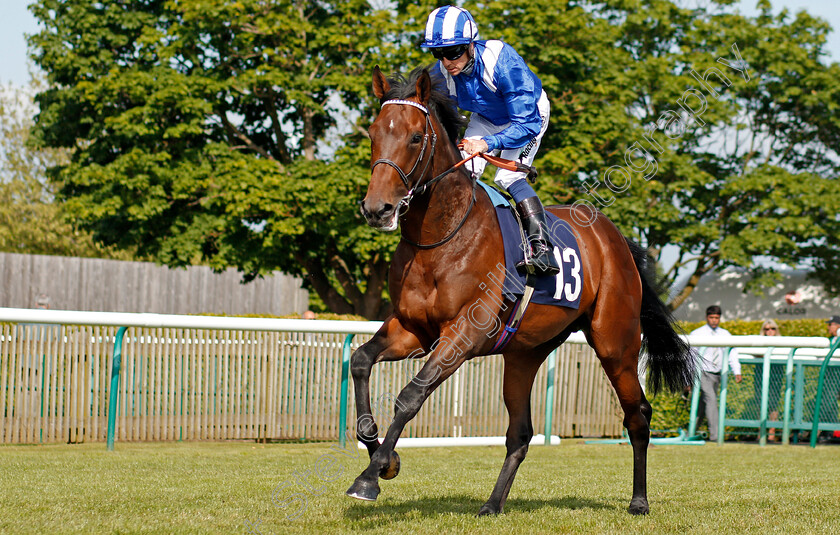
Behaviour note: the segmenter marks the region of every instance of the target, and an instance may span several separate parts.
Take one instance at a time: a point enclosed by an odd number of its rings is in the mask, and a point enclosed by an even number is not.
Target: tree
[[[543,158],[537,162],[544,180],[541,192],[563,202],[583,199],[603,211],[626,234],[645,244],[658,260],[669,243],[679,248],[679,261],[664,275],[669,286],[675,283],[680,269],[690,270],[688,284],[668,303],[673,310],[690,294],[703,274],[731,265],[752,268],[755,287],[775,279],[775,272],[756,262],[758,258],[769,258],[792,265],[807,261],[829,290],[840,291],[840,199],[837,188],[840,83],[838,63],[827,64],[824,46],[829,25],[804,13],[771,15],[769,2],[761,0],[759,17],[748,18],[732,11],[730,0],[711,1],[689,9],[669,0],[611,0],[557,12],[541,1],[495,2],[482,12],[482,32],[493,35],[500,32],[536,67],[552,98],[552,127],[543,142]]]
[[[658,162],[658,173],[642,187],[659,189],[655,203],[649,194],[644,204],[628,211],[649,248],[658,253],[669,242],[680,246],[680,259],[669,274],[673,282],[679,267],[692,264],[689,282],[670,304],[674,309],[690,294],[703,274],[727,266],[740,266],[752,269],[755,287],[776,279],[773,269],[762,268],[755,259],[765,256],[793,266],[804,261],[814,264],[815,272],[832,292],[840,291],[837,276],[828,276],[839,267],[837,253],[840,237],[840,198],[836,195],[837,153],[840,124],[832,111],[840,100],[839,65],[825,63],[824,41],[830,29],[826,23],[801,12],[794,17],[784,11],[775,18],[770,13],[770,3],[762,0],[760,16],[749,18],[720,9],[692,13],[688,23],[676,26],[674,35],[685,35],[673,59],[682,87],[658,84],[641,72],[640,79],[645,80],[637,106],[642,125],[658,124],[654,138],[664,150],[645,147]],[[663,20],[674,19],[657,12],[657,1],[651,9],[631,17],[625,34],[641,40],[645,14]]]
[[[30,39],[36,61],[47,74],[51,89],[39,94],[38,138],[44,146],[73,148],[71,161],[56,171],[60,194],[83,228],[89,229],[102,244],[137,248],[140,253],[172,267],[204,262],[217,270],[237,265],[247,280],[278,269],[304,277],[332,311],[382,318],[390,306],[382,293],[395,236],[378,235],[365,227],[354,202],[363,196],[366,172],[364,134],[355,133],[362,146],[337,153],[329,166],[318,152],[319,143],[333,135],[341,107],[370,114],[370,70],[377,61],[386,66],[400,57],[389,33],[396,27],[386,11],[373,9],[366,0],[354,0],[333,4],[321,2],[247,0],[98,2],[90,0],[41,0],[31,8],[46,28]]]
[[[39,88],[43,88],[43,82],[35,77],[29,87],[18,87],[11,84],[0,87],[0,200],[0,251],[18,253],[91,257],[126,258],[129,253],[110,250],[96,245],[89,234],[74,228],[67,220],[67,215],[62,206],[54,201],[54,187],[47,178],[47,169],[66,163],[69,159],[68,151],[61,149],[35,149],[30,142],[31,118],[35,112],[33,97]]]
[[[41,92],[36,138],[43,146],[72,148],[71,162],[56,169],[53,179],[76,222],[104,244],[137,248],[140,253],[172,267],[204,262],[217,269],[236,265],[248,279],[277,269],[303,276],[332,311],[381,318],[390,308],[383,294],[389,261],[398,236],[376,233],[365,226],[354,202],[363,196],[369,175],[369,143],[365,130],[378,110],[369,89],[371,67],[403,71],[431,60],[417,48],[427,15],[438,2],[376,2],[354,0],[338,4],[272,0],[151,0],[103,3],[90,0],[39,0],[32,9],[46,28],[31,39],[36,61],[48,74],[51,89]],[[836,196],[827,195],[834,182],[837,130],[835,119],[837,66],[823,64],[826,24],[805,14],[772,16],[765,4],[764,13],[752,19],[733,13],[730,0],[711,1],[690,10],[671,0],[613,0],[560,3],[543,0],[507,0],[487,3],[464,2],[477,16],[482,38],[505,38],[536,69],[552,101],[551,126],[540,151],[541,195],[559,202],[588,201],[659,257],[668,243],[680,247],[680,262],[665,276],[673,284],[679,267],[693,264],[692,283],[670,305],[675,308],[703,273],[729,265],[753,266],[758,255],[793,263],[808,258],[825,281],[838,272]],[[342,109],[353,113],[348,130],[336,130]],[[319,149],[340,136],[334,155]],[[726,76],[729,83],[708,74],[713,67]]]

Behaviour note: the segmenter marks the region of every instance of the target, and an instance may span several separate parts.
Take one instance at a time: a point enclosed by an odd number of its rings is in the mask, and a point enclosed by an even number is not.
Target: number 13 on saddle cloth
[[[555,247],[554,254],[562,270],[555,276],[545,276],[537,277],[531,302],[539,304],[561,306],[575,309],[579,308],[584,274],[577,240],[569,224],[546,211],[547,218],[546,222]],[[497,190],[478,181],[477,184],[484,188],[495,206],[504,245],[506,274],[503,289],[504,297],[512,301],[522,296],[526,286],[526,276],[518,273],[514,265],[524,258],[524,249],[520,227],[507,199]]]

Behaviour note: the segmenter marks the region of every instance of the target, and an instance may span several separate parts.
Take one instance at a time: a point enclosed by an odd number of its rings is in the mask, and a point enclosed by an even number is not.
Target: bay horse
[[[403,429],[434,390],[468,359],[488,354],[513,308],[498,286],[487,284],[488,275],[502,281],[505,275],[502,239],[493,203],[463,167],[452,170],[461,159],[456,143],[462,118],[426,69],[415,69],[407,80],[401,76],[387,79],[377,66],[373,72],[373,92],[383,106],[370,128],[372,172],[368,190],[360,205],[368,225],[387,232],[401,227],[402,239],[394,252],[389,275],[389,288],[394,310],[374,336],[351,356],[357,415],[357,437],[367,448],[371,461],[347,491],[348,496],[374,501],[380,492],[378,478],[391,479],[399,472],[399,458],[394,449]],[[583,330],[618,396],[633,453],[633,490],[628,512],[645,515],[649,510],[646,489],[646,461],[652,410],[640,384],[637,365],[641,348],[645,347],[653,393],[663,385],[680,392],[695,376],[689,347],[672,328],[672,318],[651,282],[647,252],[623,236],[604,215],[584,207],[555,206],[548,209],[574,227],[579,245],[583,275],[579,309],[530,304],[512,341],[504,349],[503,397],[509,416],[505,458],[495,487],[478,515],[501,513],[519,465],[525,458],[533,432],[530,410],[530,391],[540,364],[574,331]],[[373,364],[423,356],[428,358],[416,376],[402,389],[395,401],[395,414],[381,444],[371,410],[369,381]]]

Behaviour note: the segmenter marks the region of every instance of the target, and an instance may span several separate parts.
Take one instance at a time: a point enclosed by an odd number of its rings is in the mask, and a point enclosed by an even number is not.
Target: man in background
[[[723,367],[723,358],[727,351],[727,347],[698,347],[697,352],[700,358],[701,367],[700,386],[700,397],[697,416],[697,428],[704,413],[708,423],[710,441],[715,442],[718,438],[718,410],[717,399]],[[691,332],[690,335],[704,335],[724,338],[732,336],[727,330],[720,327],[721,313],[721,308],[715,304],[706,308],[706,324]],[[729,353],[729,366],[735,375],[735,380],[740,383],[742,379],[741,370],[737,350],[731,349]]]

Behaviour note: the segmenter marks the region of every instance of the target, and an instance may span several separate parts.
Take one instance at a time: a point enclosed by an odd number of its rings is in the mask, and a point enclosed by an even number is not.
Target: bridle
[[[443,178],[474,157],[473,155],[461,161],[435,177],[411,187],[409,181],[409,177],[414,174],[424,157],[427,148],[430,148],[428,157],[420,175],[420,180],[425,176],[434,156],[437,136],[432,125],[429,111],[425,106],[410,100],[393,99],[382,103],[382,107],[389,105],[405,105],[414,107],[423,112],[425,120],[423,143],[417,159],[409,172],[405,173],[398,164],[387,158],[380,158],[371,165],[371,172],[378,164],[387,164],[396,170],[407,190],[407,194],[397,203],[397,210],[400,218],[407,211],[411,201],[415,196],[424,194],[429,187]],[[420,244],[409,239],[402,233],[402,239],[411,245],[423,249],[429,249],[437,247],[450,241],[463,226],[471,212],[476,200],[475,189],[475,178],[471,178],[472,193],[471,202],[465,214],[459,224],[448,236],[432,244]]]
[[[412,106],[423,112],[425,120],[423,143],[419,156],[411,170],[407,174],[392,160],[385,158],[378,159],[371,166],[372,171],[378,164],[383,163],[392,167],[397,171],[407,190],[408,194],[400,202],[401,206],[404,200],[406,208],[412,197],[416,188],[411,188],[409,182],[409,178],[416,170],[423,158],[431,137],[431,148],[430,153],[420,177],[424,176],[433,158],[437,139],[437,136],[432,127],[429,111],[426,107],[416,102],[405,100],[394,99],[383,102],[382,107],[390,104],[397,105],[405,105]]]

